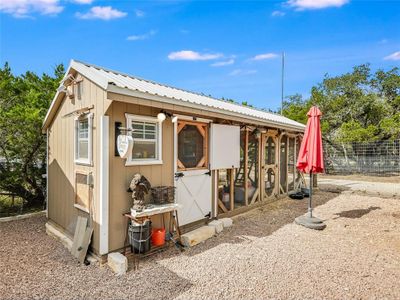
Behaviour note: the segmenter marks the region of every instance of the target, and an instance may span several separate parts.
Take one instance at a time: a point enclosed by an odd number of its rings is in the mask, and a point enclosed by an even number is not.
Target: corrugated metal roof
[[[204,106],[204,110],[210,108],[218,110],[222,112],[233,113],[260,120],[264,120],[270,123],[286,125],[292,128],[302,130],[306,127],[302,124],[280,115],[233,103],[217,99],[200,94],[146,80],[140,78],[82,62],[72,60],[70,68],[72,68],[84,75],[106,90],[113,86],[134,91],[167,98],[182,101],[182,104],[194,104]]]

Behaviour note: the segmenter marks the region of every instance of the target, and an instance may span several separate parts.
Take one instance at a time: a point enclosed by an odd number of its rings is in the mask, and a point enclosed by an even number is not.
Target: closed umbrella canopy
[[[322,230],[327,226],[321,220],[313,216],[312,201],[312,184],[313,173],[322,173],[324,170],[323,154],[322,139],[320,125],[320,118],[322,114],[318,107],[312,106],[308,113],[308,120],[303,139],[300,147],[297,164],[296,165],[298,170],[305,173],[310,173],[310,185],[308,207],[308,212],[306,216],[301,216],[295,219],[295,222],[300,225],[313,229]]]
[[[307,173],[322,173],[324,170],[322,139],[320,124],[320,118],[322,114],[318,107],[312,106],[308,113],[308,120],[305,131],[304,136],[300,148],[296,168],[302,172]]]

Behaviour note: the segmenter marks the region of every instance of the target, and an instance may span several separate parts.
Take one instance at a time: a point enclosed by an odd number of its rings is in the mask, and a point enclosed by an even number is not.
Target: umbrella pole
[[[308,210],[309,216],[310,218],[314,217],[312,215],[312,195],[313,179],[313,175],[311,170],[310,173],[310,182],[309,191],[308,206]]]
[[[313,187],[313,175],[311,171],[310,172],[310,184],[309,188],[308,209],[308,213],[302,216],[300,216],[295,219],[295,223],[311,229],[322,230],[326,227],[326,224],[321,220],[313,216],[312,211],[312,197],[313,191],[312,193]]]

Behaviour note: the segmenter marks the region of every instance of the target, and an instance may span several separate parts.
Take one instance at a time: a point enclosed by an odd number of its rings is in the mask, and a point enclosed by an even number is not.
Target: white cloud
[[[260,54],[255,56],[252,58],[251,59],[251,60],[256,61],[262,60],[273,59],[279,56],[277,55],[279,54],[273,53],[263,53],[265,54]]]
[[[144,11],[136,9],[135,12],[136,17],[144,17],[145,15]]]
[[[271,16],[276,17],[281,17],[285,15],[287,13],[277,10],[275,12],[274,10],[271,14]]]
[[[72,0],[72,2],[79,4],[90,4],[95,0]]]
[[[97,19],[108,20],[125,17],[128,14],[125,12],[123,12],[113,8],[110,6],[95,6],[90,9],[89,12],[83,14],[81,13],[77,13],[75,14],[77,18],[84,19]]]
[[[340,7],[348,3],[350,1],[348,0],[289,0],[287,3],[288,5],[297,9],[298,10],[304,10],[311,9],[309,10],[318,9],[322,9],[330,7]]]
[[[44,15],[56,15],[62,11],[64,7],[60,5],[60,0],[0,0],[0,11],[5,13],[10,14],[15,17],[27,17],[33,13],[38,13]]]
[[[400,51],[396,51],[398,52],[395,52],[385,57],[384,56],[384,60],[390,60],[395,61],[400,60]]]
[[[220,54],[202,53],[200,53],[195,51],[187,50],[181,50],[183,51],[171,52],[167,57],[171,60],[183,60],[198,61],[211,60],[220,58],[224,55]]]
[[[240,69],[236,69],[229,73],[230,76],[247,75],[253,74],[257,73],[257,70],[246,70]]]
[[[131,35],[127,37],[127,40],[130,41],[144,40],[149,38],[157,33],[155,30],[151,30],[150,32],[140,35]]]
[[[216,67],[218,67],[230,65],[234,64],[235,60],[233,59],[234,58],[230,59],[226,61],[214,62],[216,63],[211,64],[211,66]]]

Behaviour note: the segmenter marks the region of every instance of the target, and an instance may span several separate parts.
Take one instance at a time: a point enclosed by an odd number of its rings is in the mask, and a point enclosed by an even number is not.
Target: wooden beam
[[[218,199],[218,205],[223,211],[223,212],[227,213],[228,211],[228,210],[220,199]]]
[[[252,198],[250,204],[253,204],[258,196],[259,196],[259,192],[260,192],[259,188],[257,188],[254,193]]]
[[[260,136],[258,139],[258,158],[257,156],[258,161],[257,165],[258,179],[258,188],[259,190],[262,185],[262,179],[265,177],[261,175],[262,169],[262,167],[261,169],[262,163],[261,159],[262,157],[261,153],[262,149],[262,135],[260,135]],[[260,197],[260,201],[262,201],[262,197]]]
[[[274,193],[275,195],[279,195],[279,178],[280,174],[279,165],[279,138],[277,134],[274,138],[275,146],[275,162],[274,173],[275,171]]]
[[[208,151],[209,143],[208,129],[208,125],[206,123],[204,126],[204,134],[205,132],[203,147],[203,155],[205,156],[205,160],[204,165],[207,169],[209,166],[209,155]]]
[[[286,141],[285,145],[286,145],[285,149],[286,157],[286,163],[285,167],[286,171],[286,193],[288,193],[289,184],[288,183],[288,176],[289,170],[288,166],[289,160],[289,138],[286,134]]]
[[[204,155],[199,162],[196,167],[203,167],[206,159]]]
[[[248,204],[248,132],[246,129],[245,134],[244,153],[244,186],[245,202],[246,207]]]
[[[230,210],[232,211],[234,208],[234,174],[235,169],[233,168],[231,169],[230,170]]]
[[[205,130],[206,131],[204,127],[205,126],[201,124],[197,124],[196,126],[198,130],[203,137],[204,139],[206,134]]]
[[[177,134],[178,133],[185,127],[186,123],[183,122],[179,122],[177,130]]]
[[[90,106],[78,109],[75,110],[62,116],[62,118],[66,118],[74,115],[81,115],[79,114],[84,113],[93,109],[94,107],[94,105],[92,105]]]
[[[185,168],[185,167],[182,162],[178,159],[177,160],[178,169],[184,170]]]

